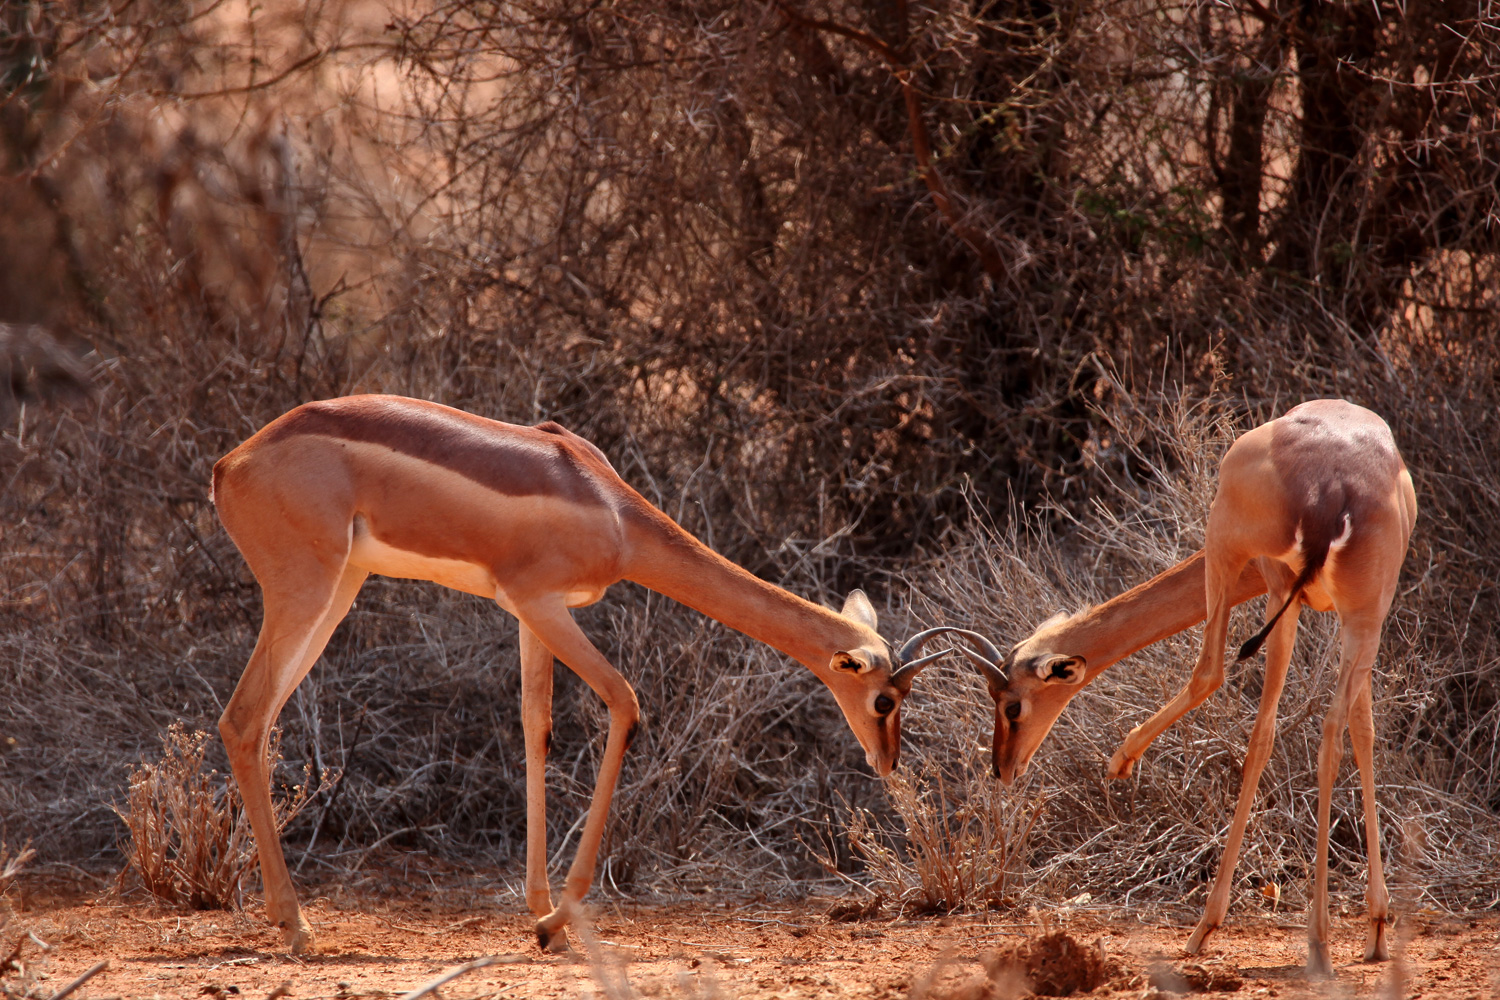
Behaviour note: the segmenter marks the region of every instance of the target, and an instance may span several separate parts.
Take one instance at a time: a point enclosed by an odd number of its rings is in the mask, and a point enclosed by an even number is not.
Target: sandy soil
[[[1302,972],[1305,951],[1302,915],[1234,915],[1203,956],[1188,960],[1180,951],[1190,928],[1131,919],[1111,910],[1076,909],[1024,919],[999,915],[912,919],[887,912],[851,920],[832,917],[844,900],[814,899],[796,904],[716,897],[669,904],[596,899],[587,933],[573,932],[574,954],[540,955],[521,907],[492,893],[447,888],[386,898],[367,892],[332,889],[306,906],[319,937],[315,954],[294,958],[279,951],[279,937],[262,923],[258,906],[244,913],[175,911],[137,902],[24,897],[0,925],[0,963],[20,945],[19,966],[0,967],[0,996],[52,997],[101,960],[109,963],[71,997],[347,998],[400,996],[479,958],[493,957],[496,963],[466,972],[440,988],[441,997],[745,998],[759,1000],[823,997],[978,1000],[1019,995],[1023,986],[1005,967],[1004,955],[1025,957],[1050,933],[1054,964],[1074,968],[1104,958],[1103,980],[1089,995],[1155,999],[1175,995],[1248,998],[1273,997],[1491,998],[1500,996],[1500,914],[1414,914],[1399,927],[1397,960],[1376,964],[1359,962],[1364,930],[1358,915],[1335,916],[1333,947],[1338,977],[1331,983],[1309,983]]]

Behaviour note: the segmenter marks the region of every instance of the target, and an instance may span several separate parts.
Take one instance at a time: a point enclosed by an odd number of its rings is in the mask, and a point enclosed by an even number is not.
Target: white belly
[[[433,557],[393,547],[375,538],[360,525],[356,525],[349,558],[351,564],[377,574],[392,577],[433,581],[444,586],[490,599],[497,598],[497,582],[486,567],[467,561]]]
[[[394,547],[373,537],[360,523],[356,523],[349,558],[351,564],[377,574],[396,578],[428,580],[450,588],[496,601],[506,611],[516,614],[515,604],[489,570],[480,564],[459,560],[434,557]],[[563,594],[566,607],[575,608],[595,603],[603,597],[606,588],[572,590]]]

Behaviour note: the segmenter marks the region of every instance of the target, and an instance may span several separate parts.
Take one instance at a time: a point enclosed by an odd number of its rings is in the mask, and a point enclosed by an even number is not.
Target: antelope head
[[[916,633],[898,647],[881,638],[876,631],[876,613],[861,590],[851,592],[839,614],[861,628],[865,638],[858,646],[835,653],[826,676],[819,672],[832,691],[851,728],[865,750],[868,764],[881,777],[891,773],[899,761],[902,701],[909,695],[914,677],[933,661],[953,650],[946,648],[921,656],[922,649],[933,637],[948,632],[964,632],[950,627],[936,627]]]
[[[985,673],[996,708],[992,763],[994,775],[1008,786],[1019,777],[1063,710],[1088,681],[1087,664],[1083,656],[1068,654],[1048,637],[1055,627],[1067,621],[1067,615],[1059,615],[1043,624],[1032,636],[1014,646],[1003,660],[997,647],[972,635],[965,636],[977,649],[960,646],[956,648]]]

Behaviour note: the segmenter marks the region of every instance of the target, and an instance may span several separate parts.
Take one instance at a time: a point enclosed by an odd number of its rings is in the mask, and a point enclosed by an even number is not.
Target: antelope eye
[[[893,699],[884,694],[879,694],[874,701],[874,708],[878,715],[883,716],[888,715],[895,707],[895,703]]]
[[[1006,706],[1004,713],[1007,719],[1013,722],[1017,721],[1020,717],[1022,713],[1022,705],[1018,702],[1012,702]]]

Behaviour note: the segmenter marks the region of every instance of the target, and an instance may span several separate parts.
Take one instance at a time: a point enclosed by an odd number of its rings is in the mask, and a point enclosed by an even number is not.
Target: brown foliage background
[[[46,324],[90,363],[96,391],[84,404],[27,404],[0,436],[0,834],[58,859],[112,864],[126,770],[174,720],[210,727],[253,645],[259,598],[206,499],[211,463],[269,419],[306,399],[364,390],[415,394],[518,423],[553,418],[599,443],[631,483],[717,549],[789,589],[831,603],[856,584],[872,591],[891,634],[946,619],[1013,640],[1055,610],[1105,598],[1196,548],[1218,457],[1236,433],[1312,396],[1346,396],[1388,417],[1416,478],[1422,513],[1380,668],[1382,803],[1399,879],[1449,905],[1494,905],[1500,784],[1496,613],[1497,225],[1496,8],[1436,0],[1348,4],[1019,2],[458,3],[330,1],[316,4],[18,3],[0,12],[0,322]],[[640,689],[649,727],[626,767],[600,886],[642,889],[811,877],[810,840],[850,871],[849,810],[891,814],[825,694],[780,657],[637,588],[625,586],[579,618]],[[493,860],[518,887],[523,805],[513,623],[483,602],[414,584],[374,580],[283,717],[288,765],[344,769],[338,794],[311,805],[292,830],[294,866],[357,867],[376,843]],[[1254,677],[1239,678],[1165,744],[1131,789],[1102,785],[1110,745],[1178,681],[1191,655],[1191,634],[1124,663],[1069,712],[1030,788],[1056,789],[1027,841],[1028,892],[1176,900],[1212,869],[1256,693]],[[1246,878],[1299,878],[1310,852],[1311,765],[1334,630],[1322,622],[1305,631],[1299,661],[1312,703],[1284,725]],[[932,672],[910,714],[915,754],[963,775],[987,730],[987,700],[973,677]],[[564,847],[585,802],[604,720],[571,678],[560,685],[552,773],[554,847]],[[1356,792],[1339,799],[1336,880],[1363,877]]]

